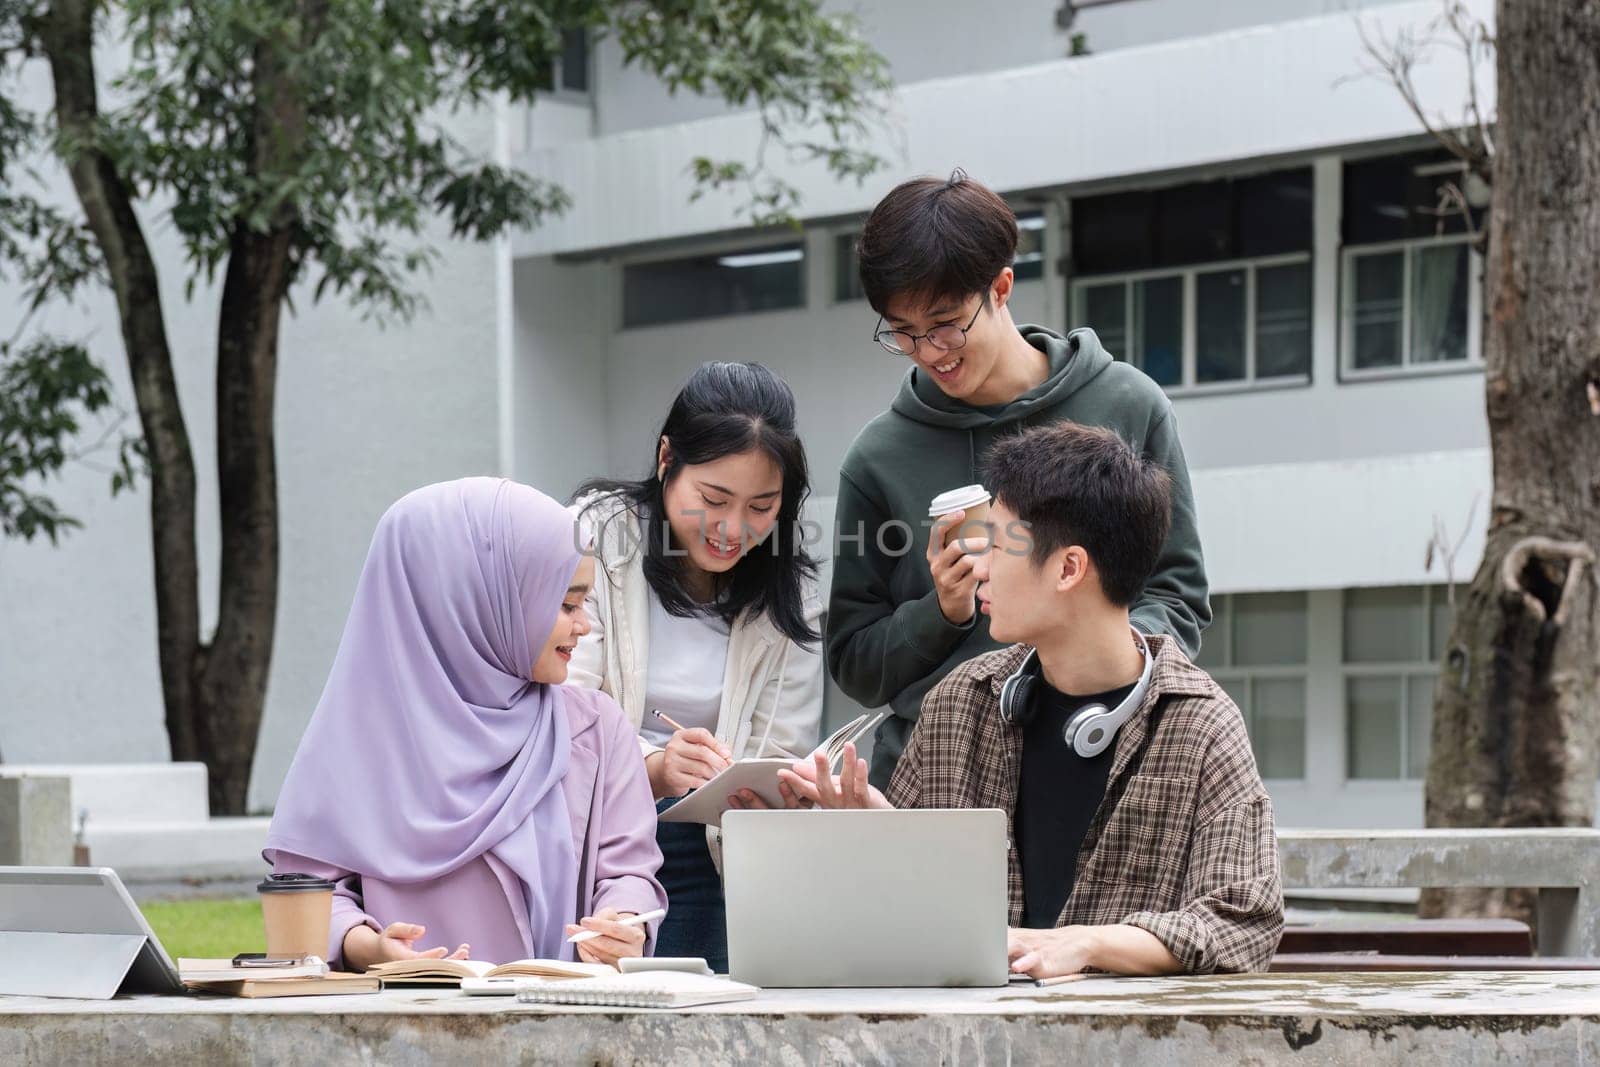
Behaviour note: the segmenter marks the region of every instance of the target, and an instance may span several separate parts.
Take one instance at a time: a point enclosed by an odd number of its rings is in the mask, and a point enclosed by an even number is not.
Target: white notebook
[[[753,791],[774,808],[782,808],[784,804],[778,788],[780,770],[791,768],[795,761],[791,759],[766,757],[741,760],[731,764],[710,780],[659,815],[658,820],[663,823],[690,822],[720,826],[721,816],[728,809],[727,796],[745,789]],[[864,714],[844,725],[822,743],[817,750],[825,754],[834,773],[838,773],[845,744],[855,742],[874,728],[888,713],[879,713],[874,716]]]
[[[554,1005],[583,1005],[652,1008],[677,1008],[752,999],[760,992],[759,988],[727,979],[679,972],[662,971],[633,973],[610,978],[597,978],[550,982],[536,988],[518,989],[517,998],[522,1003]]]

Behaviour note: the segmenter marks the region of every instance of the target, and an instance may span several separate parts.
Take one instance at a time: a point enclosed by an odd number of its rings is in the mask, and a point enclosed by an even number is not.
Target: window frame
[[[1482,334],[1484,257],[1473,245],[1473,237],[1467,234],[1446,234],[1340,247],[1339,342],[1339,373],[1341,382],[1356,382],[1475,372],[1483,369]],[[1466,359],[1413,362],[1411,358],[1411,340],[1413,263],[1418,249],[1459,245],[1468,245],[1468,276],[1466,346]],[[1389,367],[1359,368],[1354,367],[1355,325],[1355,260],[1364,256],[1389,254],[1404,251],[1401,285],[1401,364]]]
[[[1254,752],[1255,726],[1254,687],[1258,680],[1299,680],[1305,700],[1301,710],[1302,733],[1301,772],[1298,777],[1269,777],[1263,772],[1263,781],[1303,784],[1310,780],[1311,712],[1310,616],[1311,606],[1309,592],[1304,590],[1282,590],[1288,594],[1302,597],[1302,618],[1306,627],[1307,655],[1302,663],[1243,665],[1236,664],[1236,603],[1239,598],[1252,595],[1248,593],[1213,594],[1213,625],[1207,629],[1206,636],[1219,639],[1223,645],[1220,658],[1225,662],[1201,667],[1227,692],[1229,685],[1243,685],[1250,694],[1248,706],[1239,708]],[[1215,624],[1218,620],[1226,620],[1221,628]]]
[[[1211,261],[1178,267],[1153,268],[1136,271],[1073,277],[1070,287],[1073,322],[1096,327],[1086,320],[1086,289],[1121,282],[1124,286],[1124,337],[1129,340],[1124,351],[1114,357],[1132,365],[1134,330],[1133,284],[1146,280],[1177,277],[1182,280],[1183,301],[1182,326],[1183,343],[1181,383],[1161,386],[1169,396],[1180,397],[1263,389],[1308,386],[1312,383],[1312,342],[1315,320],[1315,264],[1312,250],[1259,257]],[[1305,265],[1311,273],[1311,285],[1308,294],[1308,343],[1305,373],[1257,377],[1257,270],[1288,265]],[[1196,280],[1198,275],[1243,269],[1246,274],[1245,307],[1245,377],[1223,381],[1203,382],[1197,381],[1198,343]]]
[[[1349,663],[1347,649],[1340,654],[1340,711],[1345,749],[1343,772],[1344,783],[1365,786],[1374,783],[1406,784],[1424,782],[1426,775],[1426,763],[1422,776],[1414,777],[1409,774],[1410,758],[1410,687],[1416,678],[1427,678],[1433,681],[1436,693],[1442,671],[1440,662],[1427,660],[1363,661]],[[1400,773],[1397,777],[1357,777],[1351,773],[1354,749],[1351,743],[1351,728],[1349,683],[1351,679],[1394,679],[1400,682],[1401,697],[1398,746]],[[1424,584],[1419,586],[1400,586],[1400,588],[1416,588],[1422,590],[1420,618],[1423,622],[1420,648],[1430,654],[1435,645],[1433,630],[1438,599],[1446,599],[1449,595],[1446,585]],[[1350,593],[1358,590],[1346,589],[1341,597],[1341,634],[1349,609]],[[1432,708],[1428,709],[1430,737]]]
[[[810,257],[809,246],[803,235],[787,235],[781,239],[695,245],[672,254],[638,255],[617,259],[618,281],[615,291],[616,326],[619,332],[665,329],[750,316],[803,313],[809,307],[810,287],[809,269]],[[774,252],[794,246],[800,251],[797,302],[790,306],[744,310],[725,311],[670,320],[630,324],[627,313],[627,271],[631,268],[694,260]]]

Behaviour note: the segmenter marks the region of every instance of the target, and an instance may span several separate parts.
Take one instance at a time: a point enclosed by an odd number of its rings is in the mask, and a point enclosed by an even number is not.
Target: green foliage
[[[436,259],[433,221],[440,215],[454,237],[478,242],[537,225],[571,205],[570,191],[475,153],[464,125],[485,123],[488,104],[531,100],[548,89],[565,30],[616,40],[627,63],[653,74],[669,90],[714,95],[759,114],[762,144],[753,160],[686,160],[698,191],[744,193],[742,211],[758,224],[792,221],[799,193],[769,166],[770,152],[858,182],[885,162],[868,145],[889,83],[886,62],[864,42],[852,18],[823,12],[820,0],[126,0],[97,6],[97,27],[121,37],[123,65],[103,75],[98,126],[67,137],[21,109],[8,91],[21,64],[40,53],[39,31],[47,0],[0,0],[0,271],[9,266],[28,294],[31,309],[72,296],[105,274],[90,232],[55,209],[13,191],[23,160],[46,149],[68,162],[90,148],[102,152],[137,202],[165,207],[161,223],[177,234],[187,260],[186,292],[215,281],[244,239],[267,234],[289,250],[281,300],[299,283],[314,301],[335,295],[378,321],[405,320],[421,306],[417,275]],[[103,387],[72,345],[43,341],[44,349],[0,350],[37,381],[47,366],[61,376],[52,395],[79,413],[100,411]],[[0,438],[0,470],[46,475],[78,417],[60,408],[36,414],[53,446],[15,452]],[[73,524],[35,494],[26,529],[55,531]],[[123,440],[114,486],[123,488],[138,469],[138,445]],[[13,415],[45,395],[37,390],[0,400]],[[25,529],[14,517],[5,532]]]

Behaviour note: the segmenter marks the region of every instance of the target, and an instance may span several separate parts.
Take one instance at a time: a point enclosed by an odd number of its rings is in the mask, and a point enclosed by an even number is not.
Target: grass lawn
[[[235,900],[198,899],[194,900],[147,902],[141,905],[141,910],[170,956],[175,960],[180,957],[220,959],[231,957],[242,952],[262,952],[266,948],[259,901],[253,898]]]

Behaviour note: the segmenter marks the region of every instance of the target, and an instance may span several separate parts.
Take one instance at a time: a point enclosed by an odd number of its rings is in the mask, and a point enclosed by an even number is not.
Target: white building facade
[[[1063,31],[1057,2],[1011,3],[999,17],[981,5],[880,0],[862,15],[900,84],[883,143],[891,168],[858,189],[802,167],[785,172],[805,191],[803,228],[768,234],[741,228],[734,198],[689,200],[688,156],[749,153],[756,125],[705,101],[664,99],[598,47],[580,92],[512,118],[512,153],[530,170],[581,191],[575,210],[515,245],[510,465],[518,476],[561,492],[595,469],[642,475],[671,392],[704,359],[754,359],[775,368],[794,386],[814,477],[815,515],[829,517],[839,462],[858,429],[887,405],[906,366],[871,344],[875,319],[856,286],[851,241],[872,202],[905,176],[962,168],[1010,198],[1023,227],[1014,315],[1063,331],[1084,324],[1169,390],[1192,472],[1216,615],[1201,658],[1243,707],[1283,825],[1419,826],[1433,686],[1449,630],[1449,574],[1438,551],[1429,570],[1427,544],[1443,528],[1457,582],[1469,579],[1480,554],[1490,486],[1479,333],[1482,267],[1461,221],[1435,214],[1440,183],[1472,186],[1428,141],[1392,86],[1363,76],[1363,39],[1432,19],[1436,4],[1203,4],[1174,0],[1082,4]],[[1417,74],[1430,105],[1459,115],[1468,72],[1441,52]],[[854,713],[854,705],[830,687],[829,721]]]
[[[1428,216],[1439,182],[1455,179],[1391,86],[1362,76],[1361,32],[1427,22],[1437,5],[1307,0],[1079,0],[1069,19],[1059,0],[1017,0],[1000,8],[951,0],[862,0],[861,17],[899,84],[883,130],[889,169],[860,186],[834,183],[820,168],[772,160],[804,193],[800,229],[756,233],[742,223],[736,196],[691,199],[690,157],[751,158],[757,122],[704,99],[667,97],[649,77],[624,68],[610,43],[570,51],[553,97],[466,134],[574,194],[575,208],[538,231],[491,248],[455,245],[429,285],[430,310],[411,328],[378,335],[335,307],[310,310],[286,326],[279,420],[285,539],[278,641],[251,804],[269,807],[327,673],[373,523],[389,501],[419,483],[495,469],[561,496],[592,474],[643,475],[653,460],[655,432],[678,385],[706,359],[757,359],[794,387],[815,484],[814,516],[829,519],[840,459],[860,427],[887,406],[906,367],[870,341],[875,318],[855,287],[850,240],[875,200],[904,177],[962,168],[1010,198],[1024,224],[1015,317],[1063,331],[1083,324],[1169,389],[1192,473],[1216,615],[1201,658],[1244,707],[1281,825],[1418,826],[1431,694],[1449,621],[1447,572],[1425,554],[1441,523],[1453,548],[1455,580],[1468,579],[1480,555],[1489,484],[1479,328],[1481,266],[1460,225]],[[0,756],[17,763],[164,759],[145,499],[106,500],[103,477],[75,472],[61,491],[89,526],[62,545],[0,545]],[[215,490],[208,474],[212,324],[179,297],[180,255],[166,243],[182,383],[203,481],[205,559],[215,568]],[[1443,50],[1415,73],[1429,106],[1459,114],[1467,70]],[[108,366],[122,363],[110,307],[91,309]],[[830,686],[828,719],[855,713]]]

